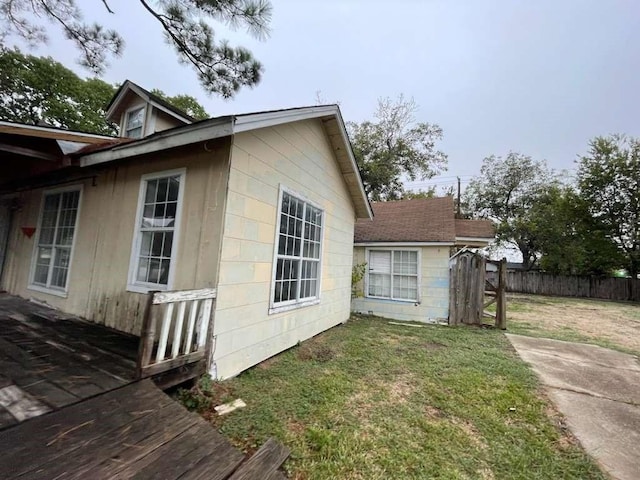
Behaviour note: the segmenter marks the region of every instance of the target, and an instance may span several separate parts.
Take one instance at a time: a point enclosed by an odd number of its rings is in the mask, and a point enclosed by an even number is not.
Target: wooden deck
[[[0,293],[0,429],[19,422],[60,408],[131,383],[135,377],[135,362],[139,341],[137,337],[74,318],[16,297]]]
[[[0,425],[0,479],[79,479],[92,478],[183,479],[275,480],[284,478],[277,469],[288,455],[288,450],[277,442],[269,441],[252,457],[245,461],[245,455],[234,447],[199,415],[191,413],[160,390],[151,379],[136,381],[136,361],[140,338],[112,330],[9,295],[0,294]]]
[[[271,440],[244,464],[245,456],[231,444],[200,416],[189,412],[165,394],[150,380],[143,380],[19,424],[4,430],[0,436],[0,448],[3,460],[0,464],[0,478],[5,479],[107,479],[194,479],[221,480],[280,479],[284,478],[277,469],[288,455],[288,449]]]

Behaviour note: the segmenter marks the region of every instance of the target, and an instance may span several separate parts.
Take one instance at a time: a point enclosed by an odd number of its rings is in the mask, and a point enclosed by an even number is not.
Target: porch
[[[138,337],[90,322],[24,299],[0,293],[0,430],[23,421],[116,389],[144,378],[151,378],[160,388],[167,388],[205,373],[209,322],[215,290],[204,289],[179,292],[149,293],[142,334]]]

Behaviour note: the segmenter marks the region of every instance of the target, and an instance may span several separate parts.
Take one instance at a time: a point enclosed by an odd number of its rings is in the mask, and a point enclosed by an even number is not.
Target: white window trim
[[[135,137],[127,137],[127,131],[128,133],[127,127],[129,114],[134,111],[141,109],[143,110],[143,118],[141,128],[141,135],[136,139],[141,139],[145,137],[145,130],[147,122],[147,115],[148,105],[145,103],[141,103],[131,107],[124,112],[123,118],[121,126],[121,137],[128,138],[137,138]]]
[[[132,241],[127,286],[126,290],[135,293],[142,293],[146,294],[151,291],[165,291],[173,288],[180,237],[183,200],[186,187],[186,168],[177,169],[145,174],[140,177],[140,183],[138,201]],[[147,181],[176,175],[180,175],[180,188],[178,194],[178,200],[176,208],[176,213],[174,233],[167,285],[160,285],[137,281],[136,276],[139,257],[139,251],[141,238],[140,231],[140,225],[143,212]]]
[[[364,293],[365,298],[395,302],[410,303],[412,304],[421,303],[421,287],[422,267],[421,260],[422,250],[418,248],[407,248],[400,246],[395,247],[377,247],[365,248],[365,256],[367,264],[366,273],[364,280]],[[391,297],[384,297],[369,295],[369,269],[368,265],[370,256],[369,251],[413,251],[417,252],[417,300],[403,299],[398,299]],[[393,295],[393,282],[391,285],[391,295]],[[393,267],[393,257],[391,260]],[[390,276],[393,277],[393,272]]]
[[[276,212],[277,210],[277,218],[274,242],[269,307],[268,314],[272,314],[284,312],[319,304],[321,300],[322,284],[322,269],[325,241],[325,210],[319,205],[308,198],[308,197],[280,184]],[[284,192],[306,203],[322,212],[322,220],[320,247],[320,257],[318,260],[318,289],[316,297],[299,300],[291,300],[284,302],[275,303],[274,298],[276,282],[276,276],[281,215],[282,203]]]
[[[75,247],[79,230],[84,186],[83,184],[75,184],[67,186],[51,189],[43,190],[41,198],[40,210],[38,215],[36,235],[32,251],[32,256],[27,289],[60,297],[67,298],[71,279]],[[69,267],[67,273],[67,279],[65,289],[55,288],[50,288],[33,283],[36,265],[36,259],[41,231],[41,224],[44,211],[45,196],[52,194],[57,194],[71,191],[79,191],[78,206],[76,216],[76,222],[74,228],[74,234],[70,251]]]

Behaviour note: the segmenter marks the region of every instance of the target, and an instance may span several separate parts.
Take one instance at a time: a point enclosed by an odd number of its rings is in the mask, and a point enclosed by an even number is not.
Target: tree
[[[231,46],[226,40],[218,40],[209,22],[216,21],[233,28],[244,27],[249,33],[258,38],[268,37],[271,14],[270,0],[137,0],[142,6],[162,27],[167,41],[175,48],[180,62],[192,64],[203,87],[207,92],[218,94],[225,98],[231,98],[243,86],[253,87],[259,83],[263,68],[247,48]],[[82,11],[75,0],[0,0],[0,40],[11,34],[17,35],[33,46],[47,41],[46,30],[42,23],[46,20],[59,27],[80,52],[79,63],[97,75],[104,72],[110,58],[120,56],[124,47],[124,40],[118,32],[95,23],[87,23],[82,20]],[[99,1],[109,13],[116,13],[110,8],[109,0]]]
[[[552,186],[558,183],[544,161],[534,161],[531,157],[511,151],[505,158],[493,155],[484,159],[479,176],[473,178],[465,191],[465,204],[469,214],[473,216],[492,219],[497,223],[496,234],[498,243],[515,245],[522,254],[524,268],[529,269],[535,265],[538,258],[539,247],[529,212],[541,196]]]
[[[204,120],[210,117],[202,105],[192,96],[184,94],[181,94],[173,96],[169,96],[159,89],[152,89],[151,93],[163,99],[169,103],[197,120]]]
[[[74,130],[107,135],[114,135],[118,133],[118,126],[106,120],[105,108],[115,93],[117,87],[97,78],[83,79],[60,63],[49,57],[39,57],[22,54],[18,49],[10,50],[0,49],[0,120],[4,120],[30,124],[45,123],[54,126]],[[171,97],[158,90],[153,91],[176,107],[197,119],[207,118],[207,113],[194,97],[186,95],[178,95]]]
[[[589,213],[588,205],[571,186],[553,185],[540,195],[532,206],[528,216],[540,255],[539,264],[542,270],[559,275],[606,275],[623,265],[624,260],[619,253],[616,245],[607,234],[606,227]]]
[[[607,137],[597,137],[591,141],[588,153],[579,160],[578,165],[577,180],[580,196],[586,203],[589,213],[603,225],[624,256],[627,270],[634,279],[640,272],[640,139],[627,137],[620,135],[614,135]]]
[[[417,123],[414,116],[418,108],[413,99],[405,100],[401,94],[395,102],[388,98],[379,98],[377,109],[374,115],[374,120],[357,123],[349,122],[348,129],[356,160],[362,175],[366,191],[372,200],[389,200],[401,198],[404,191],[403,180],[429,179],[442,171],[446,168],[447,156],[436,148],[436,142],[442,139],[443,131],[437,124]]]
[[[105,108],[115,91],[114,86],[96,78],[84,80],[61,64],[48,57],[39,57],[23,54],[17,50],[0,50],[0,119],[30,124],[37,124],[41,122],[57,127],[100,134],[112,135],[117,133],[117,126],[105,120]]]

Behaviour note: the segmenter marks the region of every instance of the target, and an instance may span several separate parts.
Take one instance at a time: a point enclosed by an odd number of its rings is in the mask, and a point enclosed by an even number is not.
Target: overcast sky
[[[360,121],[371,117],[379,96],[412,95],[420,107],[417,120],[436,123],[444,129],[445,138],[439,147],[449,155],[449,170],[439,182],[448,183],[458,174],[465,180],[478,172],[483,157],[515,150],[549,162],[556,169],[571,169],[577,154],[584,153],[591,136],[619,132],[640,137],[640,1],[636,0],[342,0],[273,0],[272,36],[262,43],[241,32],[222,32],[233,43],[248,46],[265,66],[264,80],[257,88],[240,92],[234,100],[225,101],[207,96],[200,87],[192,69],[177,62],[173,51],[164,41],[159,27],[137,1],[109,0],[115,15],[107,14],[100,0],[81,0],[87,20],[96,20],[120,31],[127,43],[123,57],[113,61],[104,78],[109,82],[121,82],[128,78],[148,89],[159,88],[170,94],[187,93],[198,98],[212,116],[225,114],[315,104],[317,90],[326,102],[339,102],[346,120]],[[52,32],[50,42],[33,53],[51,56],[83,75],[88,75],[75,65],[77,55],[70,44]]]

